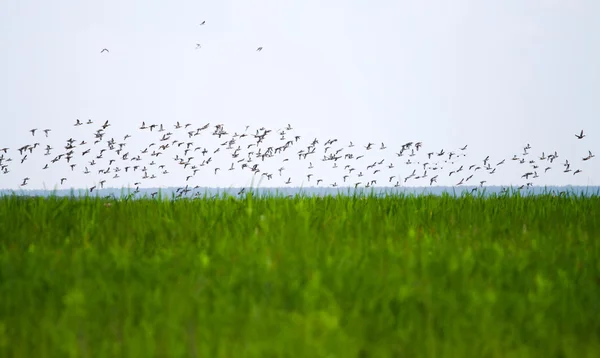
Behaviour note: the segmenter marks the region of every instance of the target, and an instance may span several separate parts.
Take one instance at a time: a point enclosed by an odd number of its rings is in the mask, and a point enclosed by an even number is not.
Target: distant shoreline
[[[518,191],[523,195],[559,194],[563,192],[570,194],[589,196],[600,196],[600,186],[537,186],[525,187],[520,191],[517,186],[490,186],[482,187],[472,186],[450,187],[394,187],[356,188],[350,187],[324,188],[310,187],[306,188],[296,187],[283,187],[261,188],[240,187],[220,188],[202,187],[194,189],[190,187],[188,193],[182,197],[199,197],[225,194],[236,196],[244,189],[243,194],[251,190],[255,195],[277,196],[281,195],[286,196],[298,194],[308,196],[317,196],[374,194],[375,195],[393,194],[426,195],[439,195],[448,194],[458,196],[469,193],[486,196],[494,194],[502,194],[504,189],[513,194]],[[43,190],[14,190],[0,189],[0,196],[16,195],[21,196],[74,196],[78,197],[93,196],[105,196],[122,197],[135,193],[135,188],[110,188],[98,189],[90,193],[88,189],[81,188],[77,189]],[[169,197],[178,194],[178,187],[166,187],[164,188],[140,188],[134,197],[141,198],[159,192],[162,197]],[[473,191],[474,187],[478,189]]]

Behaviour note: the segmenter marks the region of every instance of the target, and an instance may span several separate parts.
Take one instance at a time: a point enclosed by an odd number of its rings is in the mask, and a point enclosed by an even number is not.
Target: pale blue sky
[[[30,188],[51,187],[66,176],[71,187],[92,186],[100,177],[70,170],[66,164],[42,171],[49,158],[38,148],[22,166],[15,148],[34,143],[29,128],[52,128],[48,141],[38,132],[34,141],[59,147],[69,137],[88,140],[101,121],[111,121],[106,138],[121,141],[124,133],[132,133],[127,149],[136,154],[149,143],[149,137],[136,129],[142,123],[164,123],[170,131],[177,120],[197,126],[224,123],[226,131],[242,133],[247,125],[279,129],[291,123],[304,145],[291,148],[288,153],[304,149],[312,138],[339,138],[339,144],[385,143],[389,150],[376,153],[356,171],[378,159],[392,160],[396,166],[389,175],[406,176],[413,170],[401,164],[409,158],[394,156],[404,142],[423,141],[422,151],[454,150],[468,143],[467,156],[459,163],[478,164],[489,154],[492,164],[522,153],[524,145],[531,143],[531,156],[556,150],[560,156],[554,164],[568,159],[582,174],[563,173],[556,167],[537,178],[534,184],[600,184],[600,157],[581,162],[588,150],[597,151],[600,133],[600,2],[592,0],[414,1],[272,1],[136,1],[14,0],[0,2],[0,41],[3,51],[0,61],[0,147],[12,148],[9,174],[0,174],[0,188],[18,188],[24,176],[31,177]],[[250,172],[226,171],[216,176],[208,168],[205,175],[193,178],[194,186],[245,185],[251,180]],[[489,184],[523,184],[520,175],[530,170],[510,161],[493,175],[475,174]],[[167,186],[185,184],[185,174],[172,159],[176,151],[166,154],[170,174],[142,186]],[[307,162],[294,160],[284,164],[295,185],[306,184]],[[328,168],[311,170],[327,183],[343,181],[318,154],[312,162]],[[438,185],[452,185],[457,177],[446,174],[460,162],[440,170]],[[95,121],[94,127],[73,127],[76,118]],[[108,186],[132,184],[136,179],[119,178]],[[272,164],[271,172],[282,165],[280,158],[267,158]],[[225,170],[232,161],[225,156],[217,164]],[[584,129],[588,136],[579,142],[573,135]],[[85,165],[77,152],[75,162]],[[273,180],[268,186],[283,185]],[[111,53],[99,54],[106,47]]]

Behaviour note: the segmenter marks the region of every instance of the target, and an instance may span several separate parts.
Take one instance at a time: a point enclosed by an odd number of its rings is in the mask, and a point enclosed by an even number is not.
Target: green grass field
[[[600,357],[600,198],[500,196],[491,198],[436,196],[396,197],[252,198],[239,199],[227,198],[175,201],[0,197],[0,357],[445,357]]]

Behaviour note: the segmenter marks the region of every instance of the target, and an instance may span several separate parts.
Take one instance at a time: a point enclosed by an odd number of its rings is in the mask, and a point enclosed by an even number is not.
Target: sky
[[[592,0],[520,0],[326,1],[250,1],[139,1],[11,0],[0,2],[0,42],[4,51],[0,59],[0,148],[8,147],[3,163],[10,172],[0,175],[0,188],[20,188],[24,177],[29,177],[27,189],[97,186],[109,152],[93,168],[80,153],[89,147],[95,156],[109,138],[125,143],[131,159],[152,142],[159,144],[163,134],[140,130],[141,123],[163,124],[173,139],[188,141],[187,130],[173,128],[176,122],[191,123],[194,129],[210,123],[210,128],[192,139],[195,146],[215,150],[234,133],[253,133],[265,126],[275,147],[291,139],[295,142],[281,155],[255,161],[273,180],[262,179],[262,186],[298,185],[314,185],[316,177],[323,179],[322,185],[349,185],[377,178],[377,185],[391,185],[416,170],[421,179],[400,180],[400,185],[427,185],[436,173],[440,176],[434,185],[453,185],[467,174],[469,165],[481,166],[488,155],[492,166],[506,159],[493,175],[485,168],[473,173],[475,185],[484,179],[487,185],[521,185],[531,181],[536,185],[598,185],[600,181],[600,158],[581,159],[598,150],[600,99],[600,2]],[[195,154],[197,164],[213,154],[213,161],[186,182],[190,167],[184,169],[173,158],[184,149],[173,146],[159,158],[145,156],[139,167],[163,163],[170,174],[147,180],[113,170],[130,165],[123,161],[112,164],[106,185],[120,187],[142,182],[143,187],[190,185],[211,186],[244,186],[259,181],[248,168],[229,170],[232,151],[240,144],[244,152],[252,141],[248,136],[217,153]],[[332,137],[339,139],[329,151],[344,147],[343,153],[366,154],[361,160],[344,158],[337,162],[341,168],[332,168],[334,161],[322,161],[325,142]],[[68,137],[89,142],[76,148],[72,163],[61,160],[42,171],[42,167],[62,151]],[[315,138],[319,138],[318,153],[300,161],[295,154]],[[424,143],[414,157],[396,155],[404,142]],[[41,143],[22,164],[17,148],[37,142]],[[102,142],[92,147],[95,132],[107,119],[110,123]],[[221,123],[229,134],[220,139],[210,134]],[[555,151],[560,155],[552,164],[539,158]],[[384,159],[378,174],[365,166]],[[426,153],[444,149],[447,154],[428,159]],[[540,173],[535,180],[520,178],[529,171]],[[280,143],[277,130],[292,126]],[[93,125],[74,126],[76,119],[94,121]],[[565,159],[570,161],[572,172],[563,173]],[[54,147],[51,155],[43,156],[47,143]],[[574,135],[583,129],[587,136],[579,141]],[[447,159],[450,151],[466,157]],[[510,160],[514,156],[527,159],[525,163]],[[356,169],[350,174],[344,167],[349,164]],[[40,130],[52,129],[47,139]],[[464,164],[464,171],[448,175]],[[39,128],[34,137],[28,130]],[[388,149],[379,151],[382,141]],[[363,147],[375,143],[369,152]],[[82,173],[87,165],[91,174]]]

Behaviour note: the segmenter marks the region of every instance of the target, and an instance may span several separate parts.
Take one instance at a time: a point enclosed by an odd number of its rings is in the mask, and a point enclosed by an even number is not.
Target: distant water
[[[579,196],[598,196],[600,192],[600,186],[550,186],[542,187],[538,186],[526,187],[520,190],[516,187],[489,186],[485,187],[463,186],[459,187],[380,187],[355,189],[346,187],[338,188],[309,188],[291,187],[269,188],[252,188],[254,195],[259,196],[293,196],[299,194],[303,196],[330,196],[375,195],[379,196],[392,195],[441,195],[445,193],[454,196],[469,194],[487,196],[495,194],[502,194],[504,190],[514,193],[518,192],[523,196],[528,195],[559,194],[564,193]],[[27,196],[65,196],[80,197],[91,196],[123,198],[129,195],[132,198],[138,198],[151,197],[152,193],[159,192],[162,197],[175,197],[180,193],[175,186],[165,188],[140,188],[137,193],[132,189],[107,188],[96,190],[92,193],[84,189],[66,189],[53,191],[47,190],[0,190],[0,196],[10,195]],[[239,194],[242,188],[206,188],[191,189],[182,196],[187,198],[220,196],[224,194],[235,196]],[[246,193],[251,188],[245,188]]]

